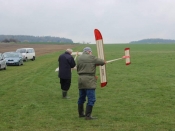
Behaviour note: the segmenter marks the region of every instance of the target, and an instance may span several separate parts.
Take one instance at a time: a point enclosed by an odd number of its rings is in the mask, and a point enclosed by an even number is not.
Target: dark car
[[[23,57],[21,53],[15,52],[5,52],[4,54],[3,52],[3,57],[6,61],[6,65],[19,65],[17,66],[23,65]]]

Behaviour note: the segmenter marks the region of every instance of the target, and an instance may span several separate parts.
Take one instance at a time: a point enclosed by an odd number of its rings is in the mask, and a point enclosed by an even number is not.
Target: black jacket
[[[59,64],[59,68],[58,77],[64,79],[71,79],[71,68],[74,68],[76,65],[73,57],[67,52],[63,53],[63,54],[59,56],[58,60]]]

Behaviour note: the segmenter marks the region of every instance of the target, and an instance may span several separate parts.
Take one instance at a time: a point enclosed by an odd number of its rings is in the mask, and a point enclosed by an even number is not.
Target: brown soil
[[[46,54],[54,52],[57,52],[61,50],[66,50],[68,48],[72,48],[76,46],[74,45],[62,45],[46,44],[22,44],[6,43],[0,43],[0,53],[15,51],[19,48],[34,48],[36,55],[36,56],[40,56]]]

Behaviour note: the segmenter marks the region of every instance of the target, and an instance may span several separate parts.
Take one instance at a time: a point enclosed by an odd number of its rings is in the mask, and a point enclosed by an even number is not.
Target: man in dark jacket
[[[71,68],[74,68],[76,65],[74,59],[71,55],[71,54],[73,50],[71,49],[67,49],[65,53],[61,54],[58,59],[59,64],[59,68],[58,77],[60,78],[60,82],[62,91],[62,94],[63,98],[67,98],[65,99],[70,98],[67,95],[67,93],[70,87],[71,83]]]
[[[97,80],[95,75],[96,71],[96,67],[97,65],[101,65],[101,66],[105,64],[106,62],[103,60],[92,55],[92,51],[90,47],[86,47],[85,49],[84,47],[83,53],[82,55],[78,57],[77,64],[77,72],[79,76],[78,81],[79,94],[78,105],[78,109],[79,117],[85,117],[86,120],[90,120],[94,118],[92,116],[91,118],[92,109],[96,100],[95,95],[95,91],[97,84]],[[88,101],[86,106],[86,110],[84,115],[84,104],[86,100],[86,95],[88,99]]]

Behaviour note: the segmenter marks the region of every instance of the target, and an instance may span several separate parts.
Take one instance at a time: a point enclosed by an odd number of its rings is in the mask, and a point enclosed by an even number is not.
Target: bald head
[[[72,54],[73,50],[69,48],[65,50],[67,51],[65,52],[69,52],[67,53]]]

